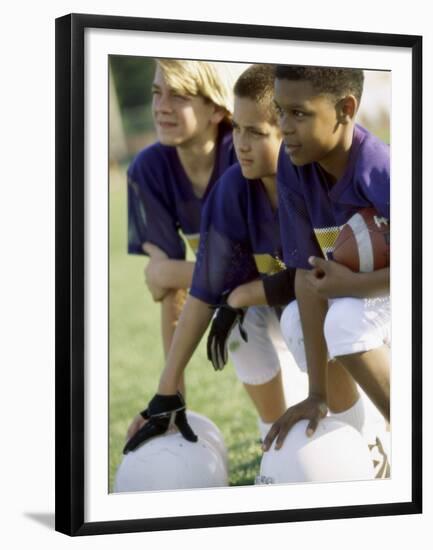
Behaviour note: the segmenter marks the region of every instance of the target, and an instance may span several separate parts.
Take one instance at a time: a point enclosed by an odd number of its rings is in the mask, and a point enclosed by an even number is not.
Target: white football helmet
[[[150,491],[218,487],[228,486],[228,471],[224,443],[218,429],[210,420],[203,416],[188,411],[187,415],[192,428],[199,438],[197,442],[189,442],[175,429],[169,430],[166,434],[153,438],[133,451],[124,456],[116,474],[114,486],[114,492],[127,492]]]
[[[347,481],[373,479],[375,474],[367,442],[356,429],[329,416],[321,420],[313,436],[309,438],[306,434],[308,420],[303,420],[297,423],[289,432],[281,449],[275,450],[274,445],[263,455],[261,463],[260,474],[256,480],[256,484],[272,484],[302,482],[314,482]]]
[[[202,439],[214,446],[217,451],[219,452],[225,463],[228,467],[228,455],[223,436],[221,432],[215,424],[207,417],[199,413],[193,411],[187,410],[186,413],[188,421],[191,427],[200,440]]]

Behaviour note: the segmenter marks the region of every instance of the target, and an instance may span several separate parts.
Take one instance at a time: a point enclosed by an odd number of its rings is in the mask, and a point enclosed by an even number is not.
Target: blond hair
[[[196,96],[200,96],[212,102],[226,111],[228,117],[232,115],[234,102],[233,91],[233,86],[236,79],[236,70],[229,63],[166,59],[157,59],[156,62],[161,71],[168,86],[179,93]]]

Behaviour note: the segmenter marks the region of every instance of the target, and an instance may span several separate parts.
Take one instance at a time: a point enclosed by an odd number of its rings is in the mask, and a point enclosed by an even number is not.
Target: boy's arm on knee
[[[231,292],[226,302],[233,307],[239,308],[257,305],[282,306],[288,304],[295,298],[294,291],[294,287],[295,269],[286,269],[274,274],[265,276],[263,279],[259,279],[240,285]]]
[[[257,305],[267,305],[265,292],[262,279],[257,279],[241,285],[232,290],[227,298],[227,304],[234,308],[242,308]]]
[[[164,289],[185,289],[190,288],[192,282],[192,278],[195,265],[195,262],[184,260],[167,259],[150,262],[147,269],[146,276],[150,283],[152,283]]]

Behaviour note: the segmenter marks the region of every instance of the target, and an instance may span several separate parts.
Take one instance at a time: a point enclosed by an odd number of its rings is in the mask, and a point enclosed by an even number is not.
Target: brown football
[[[348,267],[353,271],[358,272],[370,272],[390,266],[390,221],[379,215],[377,211],[373,208],[365,208],[354,214],[342,228],[336,241],[333,252],[333,260]]]

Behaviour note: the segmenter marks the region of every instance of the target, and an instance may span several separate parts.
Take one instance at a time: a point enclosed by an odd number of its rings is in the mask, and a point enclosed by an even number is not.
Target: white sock
[[[363,435],[370,445],[373,443],[378,435],[388,456],[390,459],[390,427],[387,423],[382,415],[364,392],[360,389],[359,389],[361,397],[364,403],[365,411],[365,420],[363,430]]]
[[[348,409],[339,413],[330,413],[331,417],[342,422],[350,425],[362,434],[365,418],[364,402],[361,396],[354,405]]]
[[[380,430],[381,431],[387,431],[387,424],[383,416],[365,393],[360,387],[359,389],[360,395],[364,403],[365,415],[364,431],[368,432]]]
[[[261,441],[263,442],[266,436],[273,424],[272,422],[265,422],[260,418],[258,418],[258,425],[260,436]]]

